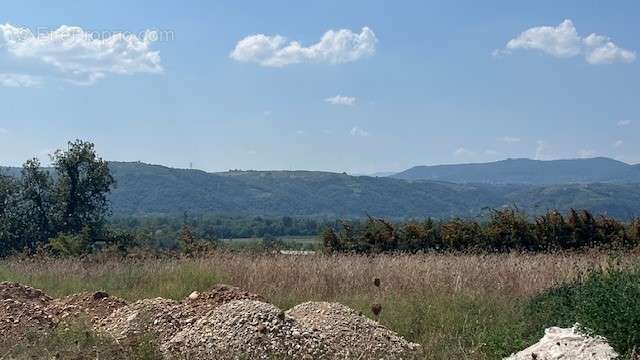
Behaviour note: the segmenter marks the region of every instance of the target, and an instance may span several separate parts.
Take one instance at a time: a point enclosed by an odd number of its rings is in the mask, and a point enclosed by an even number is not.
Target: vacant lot
[[[227,283],[261,295],[279,307],[286,309],[304,301],[316,300],[341,302],[375,318],[370,309],[372,304],[379,303],[383,309],[378,320],[409,340],[422,344],[431,359],[495,359],[525,347],[541,337],[543,328],[526,314],[525,305],[530,297],[550,287],[582,276],[591,269],[633,266],[636,254],[614,256],[601,252],[587,252],[578,254],[441,255],[355,256],[281,256],[220,253],[197,259],[125,260],[95,256],[83,259],[9,259],[0,263],[0,281],[14,281],[31,285],[57,297],[80,292],[100,289],[128,300],[157,297],[182,299],[194,290],[205,290],[217,283]],[[381,280],[380,288],[373,285],[376,278]]]

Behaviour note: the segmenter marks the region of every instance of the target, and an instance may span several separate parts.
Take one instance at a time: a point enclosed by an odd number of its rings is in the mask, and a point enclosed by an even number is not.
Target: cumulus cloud
[[[542,26],[530,28],[508,42],[505,48],[494,52],[494,55],[506,55],[517,49],[537,50],[555,57],[566,58],[577,56],[584,56],[586,61],[591,64],[631,63],[636,60],[636,52],[619,47],[606,36],[593,33],[585,37],[579,35],[572,21],[567,19],[557,26]]]
[[[89,84],[110,74],[161,73],[163,69],[159,52],[151,50],[152,44],[159,39],[156,31],[147,31],[140,36],[130,34],[116,33],[103,37],[97,37],[79,27],[63,25],[56,30],[41,34],[34,34],[30,29],[18,27],[8,24],[0,25],[0,48],[4,48],[10,54],[18,58],[33,59],[49,65],[69,76],[71,81],[80,84]]]
[[[627,126],[631,124],[631,121],[629,120],[620,120],[622,121],[618,121],[617,126],[622,127]]]
[[[503,143],[504,142],[509,143],[511,144],[520,142],[521,140],[520,138],[511,136],[506,136],[502,138]]]
[[[354,126],[350,131],[350,135],[353,136],[362,137],[366,137],[370,136],[370,133],[364,129],[361,128],[357,126]]]
[[[369,27],[364,27],[359,34],[347,29],[327,31],[318,43],[306,47],[296,41],[289,42],[285,37],[279,35],[271,36],[260,34],[248,36],[238,42],[230,55],[232,59],[242,62],[256,63],[263,66],[276,67],[302,63],[319,63],[338,64],[356,61],[364,57],[370,56],[375,53],[377,39],[373,31]]]
[[[0,73],[0,86],[20,88],[39,87],[41,86],[43,82],[41,78],[29,75],[24,74],[6,73]]]
[[[332,97],[325,99],[325,101],[333,105],[340,105],[351,106],[355,105],[356,101],[356,98],[354,97],[337,95],[337,96]]]

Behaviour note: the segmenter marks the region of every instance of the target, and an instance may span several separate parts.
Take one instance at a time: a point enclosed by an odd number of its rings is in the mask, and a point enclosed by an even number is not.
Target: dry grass
[[[432,359],[494,359],[518,349],[540,336],[542,330],[528,322],[522,310],[527,298],[549,287],[575,278],[596,267],[625,267],[634,264],[637,254],[626,254],[614,258],[605,253],[596,251],[579,254],[517,254],[495,255],[410,255],[310,257],[251,255],[232,253],[219,253],[199,259],[121,260],[95,258],[83,260],[71,259],[11,259],[0,264],[0,280],[18,281],[40,288],[56,297],[82,291],[100,289],[130,300],[160,296],[179,300],[195,290],[203,290],[218,282],[228,283],[262,295],[283,309],[310,300],[339,301],[369,314],[371,303],[382,303],[383,309],[380,321],[412,340],[423,344]],[[380,288],[373,285],[374,277],[383,280]]]

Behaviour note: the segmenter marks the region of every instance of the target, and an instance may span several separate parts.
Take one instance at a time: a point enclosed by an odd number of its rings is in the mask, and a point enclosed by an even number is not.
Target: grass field
[[[204,290],[216,283],[228,283],[262,295],[284,310],[304,301],[317,300],[342,302],[371,316],[370,305],[381,303],[384,308],[379,320],[408,339],[423,344],[429,359],[498,359],[537,341],[544,331],[541,325],[527,315],[525,308],[529,298],[552,286],[577,278],[594,268],[625,268],[635,264],[636,254],[628,254],[615,257],[596,251],[578,254],[442,255],[353,256],[349,255],[331,257],[313,256],[300,257],[219,253],[199,259],[125,260],[95,257],[84,259],[11,259],[0,263],[0,281],[14,281],[32,285],[58,297],[81,291],[99,289],[130,300],[160,296],[175,299],[182,299],[194,290]],[[375,277],[383,280],[380,289],[372,285]]]

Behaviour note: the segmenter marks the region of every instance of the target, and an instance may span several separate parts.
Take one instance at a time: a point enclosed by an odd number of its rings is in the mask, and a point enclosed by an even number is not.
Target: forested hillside
[[[457,184],[431,181],[410,182],[398,179],[360,176],[321,172],[301,171],[239,171],[213,174],[194,170],[183,170],[137,163],[111,163],[111,168],[118,185],[111,195],[114,213],[120,215],[181,215],[185,212],[196,214],[209,213],[231,215],[362,217],[367,215],[396,218],[417,217],[447,218],[452,216],[473,217],[481,215],[486,209],[515,205],[530,214],[537,214],[553,208],[565,211],[572,208],[586,209],[622,218],[635,217],[640,211],[640,184],[578,184],[541,186],[525,185]]]
[[[567,210],[571,208],[584,209],[625,219],[640,215],[640,184],[610,184],[606,183],[545,185],[513,184],[460,184],[432,181],[408,181],[400,179],[362,176],[351,176],[344,174],[308,171],[235,171],[220,173],[208,173],[197,170],[176,169],[136,162],[110,162],[109,166],[116,181],[116,187],[109,196],[112,203],[113,214],[117,216],[138,216],[161,215],[174,216],[206,214],[262,216],[284,216],[363,217],[367,215],[392,218],[427,217],[442,218],[459,217],[477,217],[486,213],[487,208],[497,208],[514,205],[531,215],[539,214],[549,209]],[[11,174],[19,174],[18,169],[4,169]]]
[[[391,176],[395,178],[409,180],[434,180],[458,183],[535,184],[594,183],[598,182],[611,183],[640,183],[640,166],[627,164],[613,159],[600,157],[601,158],[558,160],[552,160],[510,159],[487,163],[423,166],[417,166]]]

